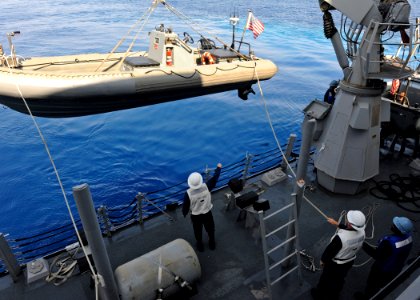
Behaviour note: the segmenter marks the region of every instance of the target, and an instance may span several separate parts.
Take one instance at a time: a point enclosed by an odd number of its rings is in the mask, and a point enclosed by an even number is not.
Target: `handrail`
[[[14,245],[12,249],[19,263],[23,264],[35,258],[55,253],[69,244],[69,241],[75,241],[71,235],[63,237],[59,234],[67,231],[68,224],[53,228],[48,228],[46,231],[37,233],[32,236],[21,237],[13,239],[9,235],[7,239]],[[183,181],[174,185],[159,190],[155,190],[145,193],[148,197],[148,201],[142,203],[142,217],[147,219],[161,213],[169,203],[178,204],[182,203],[184,193],[187,188],[187,182]],[[109,224],[101,224],[103,233],[109,235],[110,231],[114,232],[137,222],[140,218],[138,210],[136,207],[136,201],[130,199],[130,203],[122,206],[110,207],[106,207],[108,220]],[[247,179],[254,177],[264,172],[279,166],[283,160],[280,158],[278,148],[276,148],[251,156],[260,162],[255,165],[252,159],[249,162]],[[214,191],[218,190],[227,186],[229,179],[241,177],[246,166],[245,159],[241,159],[231,164],[226,164],[227,168],[223,168],[221,177]],[[6,268],[0,259],[0,276],[8,273]],[[282,148],[288,147],[285,144]],[[265,168],[261,168],[264,164]]]

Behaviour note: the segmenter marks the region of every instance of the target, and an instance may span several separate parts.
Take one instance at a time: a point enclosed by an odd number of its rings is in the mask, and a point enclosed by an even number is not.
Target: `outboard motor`
[[[251,93],[255,95],[255,91],[253,90],[251,85],[246,87],[240,88],[238,90],[238,97],[242,99],[243,100],[248,100],[248,95]]]

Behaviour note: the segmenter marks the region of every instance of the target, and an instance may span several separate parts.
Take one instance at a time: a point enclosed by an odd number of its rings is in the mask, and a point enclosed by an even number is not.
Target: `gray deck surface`
[[[226,211],[224,194],[230,192],[227,187],[213,194],[213,214],[215,218],[217,249],[211,252],[205,242],[205,252],[197,252],[202,268],[202,276],[198,283],[198,294],[190,299],[196,300],[217,299],[268,299],[265,290],[264,262],[258,228],[245,228],[245,221],[237,221],[239,210],[236,208]],[[184,218],[179,208],[171,213],[175,221],[170,222],[166,216],[162,215],[146,221],[143,227],[135,225],[116,233],[110,238],[105,238],[113,268],[142,255],[166,243],[178,238],[182,238],[194,245],[194,238],[190,217]],[[313,184],[314,191],[306,190],[307,197],[325,213],[338,220],[341,210],[360,209],[366,213],[368,208],[378,205],[373,217],[375,237],[371,241],[374,245],[379,237],[389,232],[392,217],[397,215],[410,217],[415,223],[414,244],[410,258],[418,256],[420,251],[419,214],[410,213],[399,208],[393,201],[381,200],[373,197],[366,191],[354,196],[333,195],[319,187],[313,181],[314,175],[311,166],[308,171],[309,183]],[[89,274],[76,275],[60,286],[55,286],[42,280],[28,286],[23,275],[16,284],[7,276],[0,279],[0,299],[50,299],[71,300],[95,299],[94,290],[89,287]],[[303,201],[299,218],[300,244],[302,249],[315,258],[316,265],[319,266],[319,259],[335,230],[313,207]],[[321,271],[312,272],[302,268],[303,281],[300,285],[295,271],[283,281],[273,287],[273,299],[311,299],[310,289],[317,284]],[[271,207],[269,213],[291,201],[290,195],[293,189],[294,180],[290,176],[286,180],[271,187],[263,186],[267,190],[259,197],[269,199]],[[372,261],[361,267],[355,267],[349,272],[342,294],[342,299],[353,299],[354,292],[363,290]],[[395,155],[382,160],[381,173],[375,180],[388,180],[389,174],[395,173],[406,177],[410,171],[408,165],[412,159],[408,157],[396,158]],[[405,287],[417,278],[420,273],[418,270],[401,286],[386,298],[395,299]],[[288,210],[268,224],[268,228],[278,227],[288,219]],[[356,260],[356,264],[360,264],[369,258],[362,250]],[[284,230],[275,235],[274,241],[284,240]],[[366,230],[367,237],[371,235],[372,227],[370,222]],[[280,256],[276,253],[274,259],[278,260]],[[251,181],[259,181],[258,176]]]

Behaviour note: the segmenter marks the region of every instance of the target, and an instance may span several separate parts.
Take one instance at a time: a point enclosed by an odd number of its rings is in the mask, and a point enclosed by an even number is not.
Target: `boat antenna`
[[[234,12],[231,16],[229,20],[230,20],[230,24],[232,25],[232,40],[231,49],[234,49],[235,47],[235,30],[236,26],[238,23],[239,19],[237,13],[236,15],[236,10],[234,7]]]
[[[7,33],[7,37],[10,49],[11,54],[10,55],[12,59],[12,67],[17,67],[18,64],[17,63],[16,53],[14,45],[12,41],[12,38],[17,35],[20,34],[20,31],[12,31],[14,32]]]
[[[250,22],[251,17],[252,13],[253,12],[249,9],[248,8],[248,13],[247,20],[243,29],[242,35],[241,38],[238,49],[238,53],[243,42],[244,36]]]
[[[206,32],[208,34],[214,39],[218,41],[223,44],[226,48],[230,47],[229,45],[219,38],[213,34],[212,34],[201,25],[195,22],[190,18],[186,16],[186,15],[179,11],[174,7],[167,2],[165,2],[164,5],[168,10],[174,14],[179,18],[187,23],[193,31],[197,33],[202,36],[202,32]],[[239,55],[241,57],[247,60],[249,60],[250,59],[246,56],[240,53],[239,51],[232,49],[232,51]]]

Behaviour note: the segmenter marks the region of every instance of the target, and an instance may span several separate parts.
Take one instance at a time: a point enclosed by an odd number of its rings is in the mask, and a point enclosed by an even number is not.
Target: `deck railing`
[[[136,194],[128,204],[112,207],[103,205],[97,207],[98,218],[103,234],[108,237],[112,236],[112,233],[135,223],[141,223],[154,216],[164,213],[170,207],[176,207],[182,205],[184,194],[187,188],[186,180],[183,181],[171,186],[165,188],[147,192],[142,190],[137,196]],[[30,235],[15,237],[8,235],[6,239],[19,264],[23,265],[37,258],[44,257],[63,251],[67,245],[72,244],[77,241],[73,225],[69,221],[68,223]],[[246,153],[244,158],[236,162],[230,164],[224,165],[217,185],[215,191],[225,187],[230,179],[235,178],[240,178],[246,180],[256,176],[266,171],[280,166],[282,162],[282,156],[279,149],[275,148],[259,154],[254,154]],[[297,155],[300,145],[300,141],[296,141],[289,161],[294,160]],[[7,269],[3,261],[0,256],[0,276],[7,274]],[[206,168],[202,173],[204,178],[210,174],[210,170]],[[76,223],[80,231],[82,228],[81,221],[77,218]],[[286,149],[288,145],[283,145],[281,149]]]

